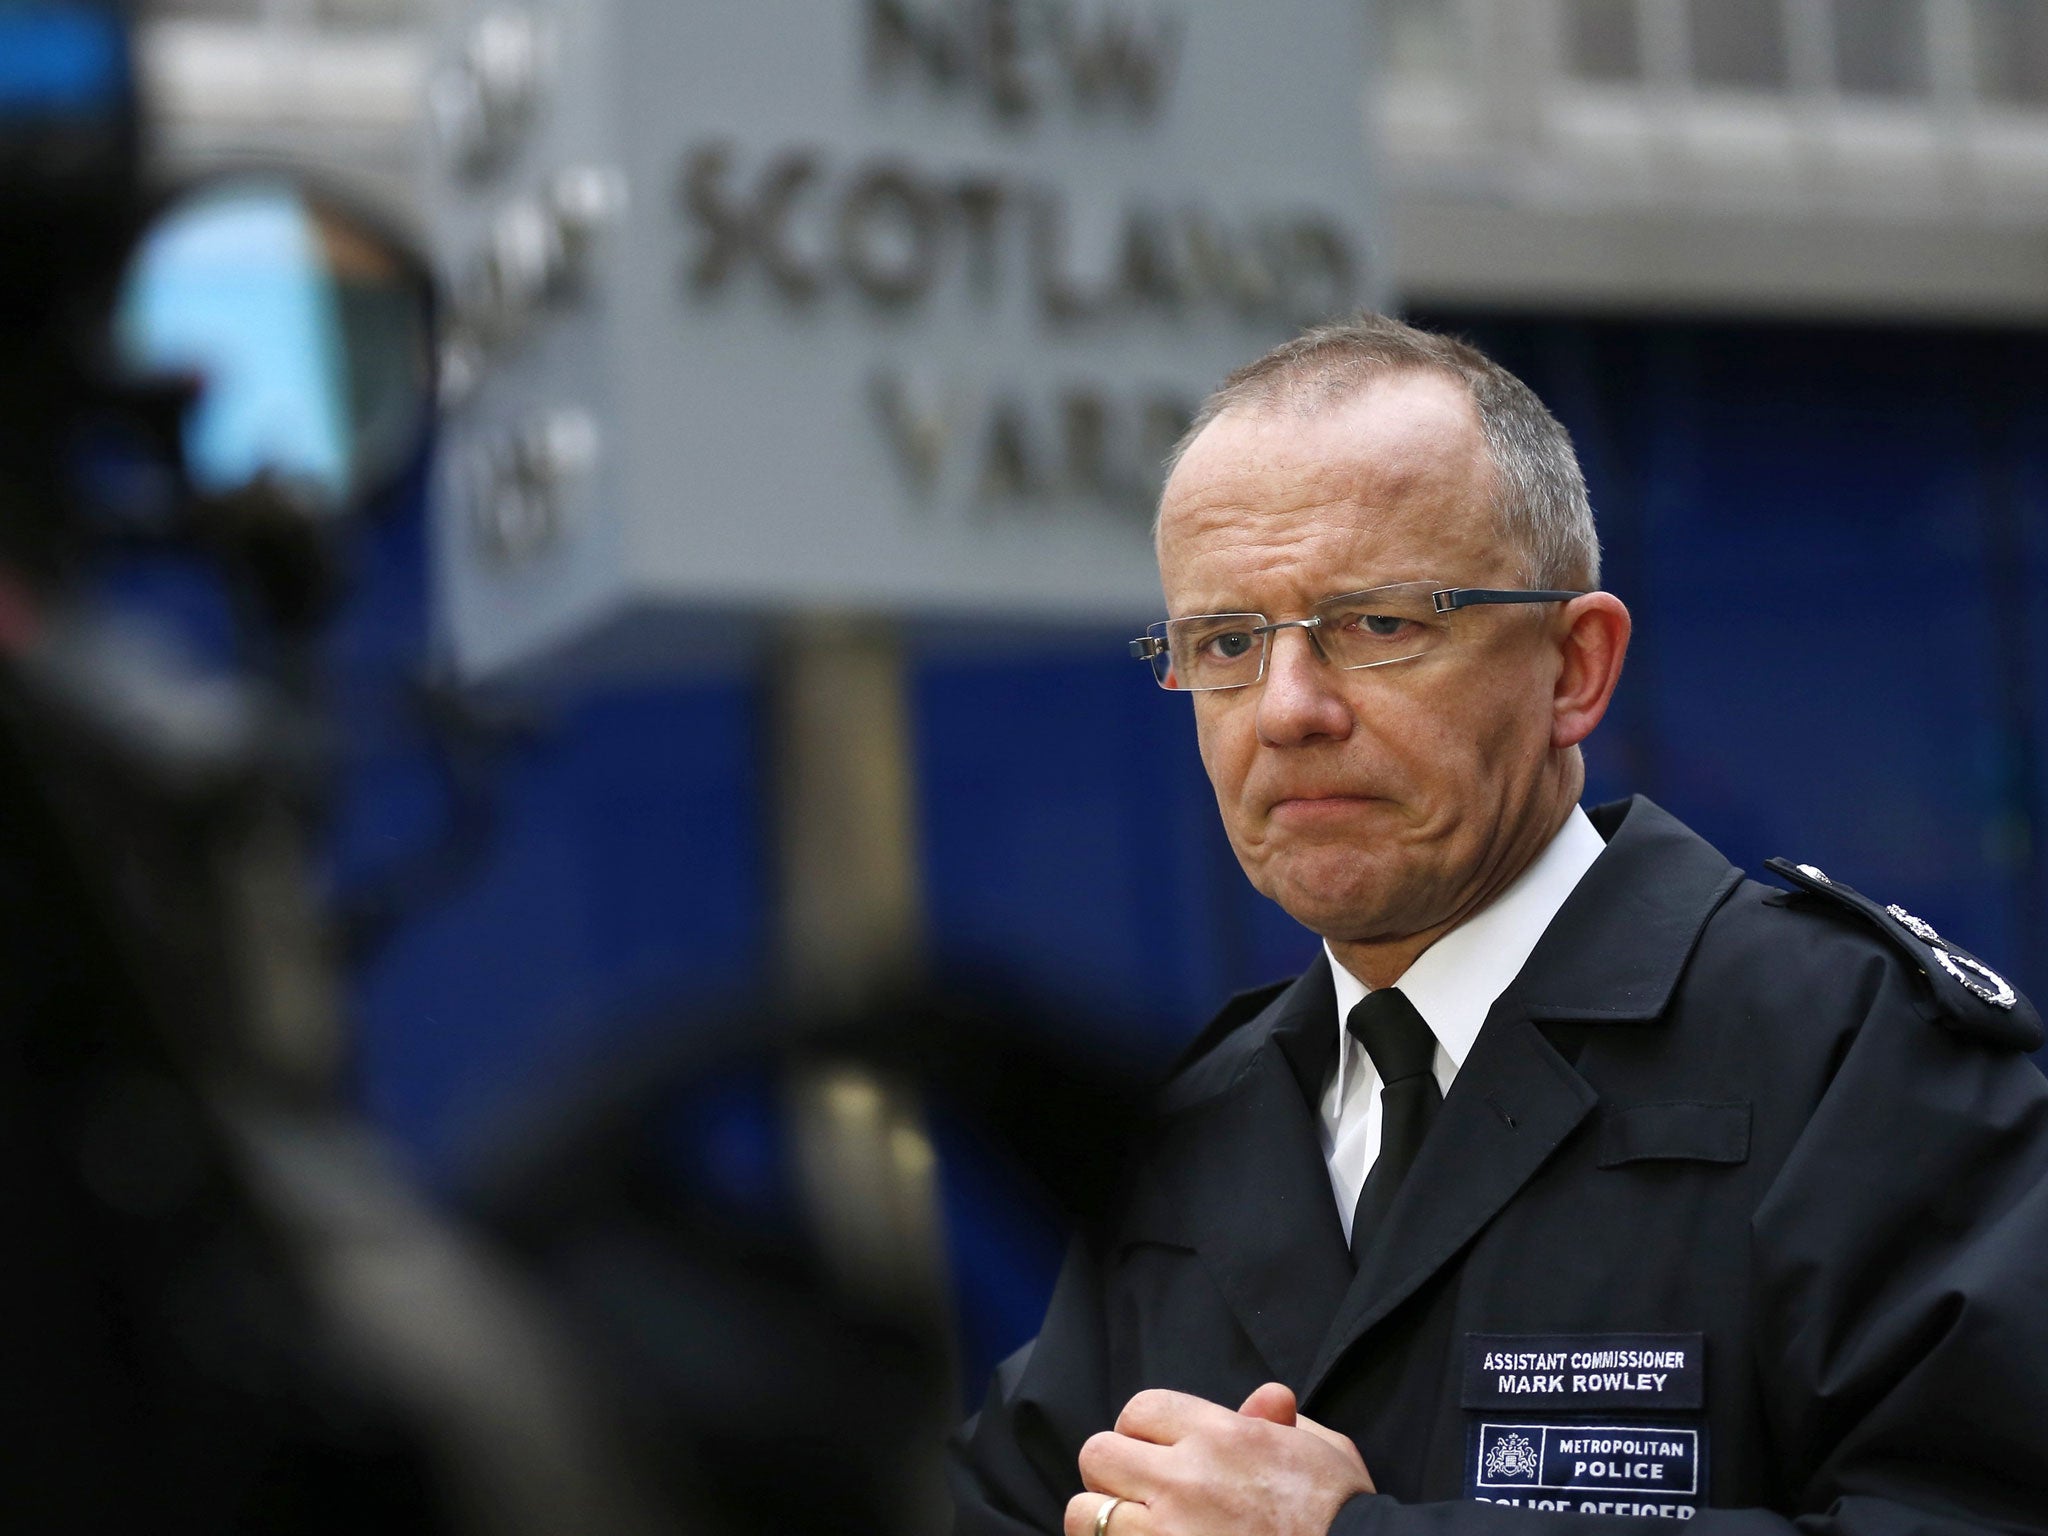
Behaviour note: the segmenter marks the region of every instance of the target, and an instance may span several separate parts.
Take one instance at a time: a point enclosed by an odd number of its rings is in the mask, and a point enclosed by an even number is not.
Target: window
[[[1833,0],[1834,77],[1843,93],[1880,96],[1924,95],[1929,88],[1926,23],[1922,0]]]
[[[1564,55],[1568,72],[1579,78],[1592,81],[1636,81],[1642,74],[1640,29],[1636,0],[1569,0],[1565,16]]]
[[[1781,0],[1693,0],[1688,10],[1693,79],[1701,86],[1742,89],[1783,90],[1788,82],[1787,51]]]
[[[2048,0],[1975,0],[1974,10],[1977,89],[1987,99],[2030,106],[2048,106]]]

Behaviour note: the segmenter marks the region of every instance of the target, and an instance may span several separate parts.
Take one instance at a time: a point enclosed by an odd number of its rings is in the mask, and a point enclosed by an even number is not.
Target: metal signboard
[[[453,8],[441,31],[427,205],[456,300],[437,554],[447,638],[471,677],[527,670],[571,654],[599,666],[660,660],[691,631],[678,618],[811,607],[1008,619],[1143,617],[1157,602],[1148,531],[1161,459],[1203,394],[1232,366],[1311,319],[1384,298],[1365,143],[1363,7],[1321,0],[566,0],[523,10]]]

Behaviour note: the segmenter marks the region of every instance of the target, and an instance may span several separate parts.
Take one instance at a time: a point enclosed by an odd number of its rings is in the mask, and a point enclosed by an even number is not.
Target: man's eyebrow
[[[1312,598],[1300,604],[1301,611],[1305,612],[1316,604],[1362,592],[1375,591],[1397,586],[1436,585],[1441,578],[1433,575],[1360,578],[1348,584],[1329,585]],[[1169,610],[1173,617],[1195,617],[1223,614],[1268,613],[1253,606],[1232,603],[1226,600],[1205,600],[1201,607],[1191,603],[1177,612]]]

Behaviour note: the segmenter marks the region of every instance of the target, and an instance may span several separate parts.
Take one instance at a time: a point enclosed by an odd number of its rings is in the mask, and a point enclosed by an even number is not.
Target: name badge
[[[1467,1334],[1462,1404],[1468,1410],[1546,1410],[1577,1414],[1609,1409],[1693,1412],[1704,1402],[1703,1333],[1680,1334],[1571,1334],[1543,1335]]]

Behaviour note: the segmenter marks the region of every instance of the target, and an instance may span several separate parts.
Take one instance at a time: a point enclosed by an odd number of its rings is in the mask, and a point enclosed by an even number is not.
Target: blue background
[[[1589,750],[1591,801],[1645,791],[1749,869],[1782,853],[1916,912],[2039,995],[2048,983],[2042,731],[2048,688],[2048,337],[2015,333],[1465,315],[1434,318],[1474,338],[1538,388],[1580,443],[1607,551],[1606,581],[1635,611],[1638,631],[1616,706]],[[709,1029],[768,963],[773,896],[762,678],[741,671],[719,678],[598,688],[554,702],[495,768],[499,813],[480,866],[452,897],[409,918],[356,974],[361,1101],[437,1181],[456,1177],[479,1126],[617,1045],[626,1024],[666,1002]],[[912,679],[931,951],[942,974],[1004,974],[1075,1009],[1150,1061],[1166,1058],[1231,991],[1296,971],[1315,941],[1245,886],[1218,828],[1184,700],[1159,693],[1109,630],[976,654],[934,644],[913,654]],[[336,680],[350,756],[334,854],[342,887],[434,835],[447,807],[421,737],[398,704],[397,680],[423,657],[428,632],[424,526],[416,505],[375,533],[359,597],[336,634]],[[971,1380],[1033,1329],[1057,1256],[1057,1233],[968,1148],[952,1147],[945,1170],[966,1368]],[[763,1098],[720,1131],[741,1177],[760,1184],[775,1155]]]

